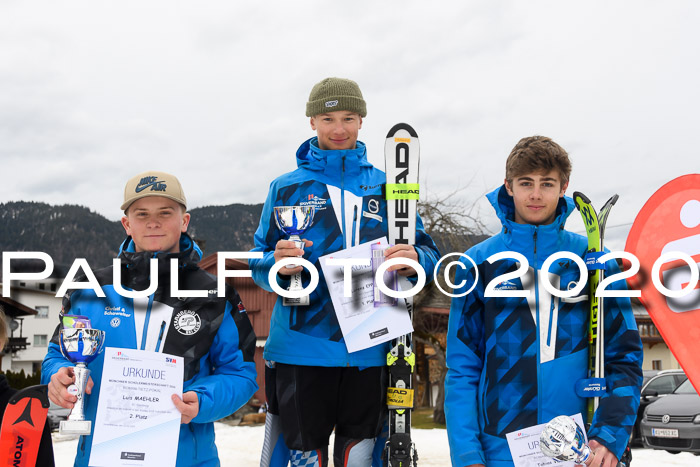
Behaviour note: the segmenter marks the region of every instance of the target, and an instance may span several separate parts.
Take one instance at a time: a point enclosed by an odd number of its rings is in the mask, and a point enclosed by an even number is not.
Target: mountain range
[[[41,202],[14,202],[0,203],[0,252],[13,251],[40,251],[49,254],[55,263],[57,275],[77,258],[85,258],[93,270],[110,265],[125,237],[124,229],[119,221],[111,221],[86,207],[77,205],[51,205]],[[230,204],[223,206],[206,206],[190,210],[191,219],[188,231],[204,252],[205,256],[221,251],[249,251],[254,245],[253,237],[258,225],[263,205]],[[448,234],[434,231],[431,235],[443,253],[465,251],[469,246],[485,239],[488,235],[473,235],[467,232]],[[42,266],[37,260],[35,265],[22,264],[21,269],[26,272]]]
[[[41,251],[49,254],[56,264],[70,265],[76,258],[85,258],[94,269],[111,264],[111,259],[117,256],[118,249],[125,237],[124,229],[119,221],[111,221],[86,207],[75,205],[50,205],[43,202],[14,202],[0,203],[0,251]],[[224,206],[210,206],[195,208],[190,211],[192,218],[188,232],[204,251],[205,256],[220,251],[247,251],[253,247],[253,237],[259,221],[263,205],[232,204]]]

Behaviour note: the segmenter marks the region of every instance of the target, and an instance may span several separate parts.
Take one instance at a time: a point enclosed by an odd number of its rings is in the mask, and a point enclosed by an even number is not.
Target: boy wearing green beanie
[[[274,309],[264,355],[266,362],[266,393],[269,407],[265,443],[261,465],[284,466],[289,458],[293,465],[327,466],[329,436],[335,428],[334,461],[335,466],[370,466],[375,441],[386,421],[385,397],[387,384],[386,359],[389,342],[351,353],[347,350],[324,278],[321,277],[318,287],[309,295],[309,305],[286,306],[279,296]],[[386,181],[386,175],[368,163],[365,144],[357,138],[367,111],[365,101],[357,83],[348,79],[327,78],[313,86],[306,107],[306,115],[317,136],[304,142],[296,153],[298,169],[273,180],[255,236],[255,251],[264,253],[263,258],[249,261],[255,282],[266,290],[273,291],[268,282],[269,269],[282,258],[303,256],[320,271],[319,257],[364,243],[387,235],[386,202],[382,195],[382,186]],[[274,206],[315,206],[314,222],[304,233],[305,249],[298,249],[274,223]],[[386,258],[409,258],[420,263],[429,278],[439,257],[437,248],[418,218],[416,245],[397,245],[386,250]],[[290,275],[301,272],[303,287],[309,284],[310,274],[300,266],[295,268],[282,268],[277,275],[279,286],[288,287]],[[417,274],[413,268],[404,267],[397,272],[408,277]]]

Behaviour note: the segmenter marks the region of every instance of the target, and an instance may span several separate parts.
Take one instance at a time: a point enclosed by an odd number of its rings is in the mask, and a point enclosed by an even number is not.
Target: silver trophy
[[[591,449],[585,442],[584,434],[581,428],[571,417],[565,416],[558,416],[547,423],[540,436],[540,449],[546,456],[563,461],[572,461],[578,464],[583,464],[591,457],[592,453]]]
[[[274,208],[274,217],[277,224],[278,228],[290,236],[289,240],[294,242],[296,247],[303,250],[305,245],[300,236],[312,223],[315,211],[314,206],[279,206]],[[309,297],[305,296],[298,298],[283,298],[283,305],[288,306],[305,306],[309,305]],[[291,276],[291,283],[288,291],[296,291],[303,290],[300,272]],[[293,269],[298,265],[287,265],[286,267]]]
[[[85,420],[84,411],[84,397],[85,389],[90,373],[86,365],[96,358],[103,348],[105,335],[104,331],[87,327],[62,328],[59,335],[60,348],[63,355],[74,364],[75,383],[68,387],[68,392],[76,396],[77,400],[67,420],[60,422],[59,434],[72,434],[87,435],[91,433],[91,420]]]

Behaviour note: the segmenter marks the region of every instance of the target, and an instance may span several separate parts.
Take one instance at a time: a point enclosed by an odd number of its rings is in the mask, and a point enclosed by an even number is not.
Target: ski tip
[[[49,408],[50,404],[48,396],[48,385],[36,385],[34,386],[28,387],[20,390],[12,396],[9,402],[11,404],[15,404],[21,400],[21,399],[28,398],[36,399],[40,401],[43,408]]]
[[[606,203],[607,204],[611,205],[611,206],[615,204],[619,198],[619,196],[618,194],[614,194]]]
[[[575,191],[573,194],[573,198],[575,203],[578,209],[579,208],[580,210],[579,201],[577,200],[581,200],[584,204],[591,204],[591,202],[589,198],[581,192]]]
[[[387,134],[387,138],[392,138],[397,133],[401,130],[407,131],[411,137],[417,138],[418,136],[415,130],[409,125],[405,123],[398,123],[391,128]]]

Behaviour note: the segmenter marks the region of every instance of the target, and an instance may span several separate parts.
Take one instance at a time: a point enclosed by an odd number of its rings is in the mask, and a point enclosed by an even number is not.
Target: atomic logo
[[[31,409],[30,405],[31,403],[31,399],[29,399],[25,408],[23,412],[20,416],[13,424],[14,425],[15,425],[23,421],[28,423],[32,426],[34,426],[34,424],[31,417]]]

